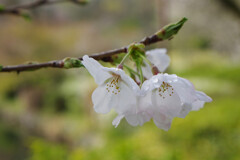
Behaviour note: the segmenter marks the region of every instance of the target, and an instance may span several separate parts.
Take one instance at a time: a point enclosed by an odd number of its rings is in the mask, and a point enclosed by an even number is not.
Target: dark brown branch
[[[56,60],[48,62],[35,64],[28,64],[12,66],[6,66],[1,69],[0,72],[15,72],[19,73],[23,71],[29,71],[36,70],[42,68],[64,68],[64,64],[63,60]],[[104,52],[94,54],[89,57],[91,57],[97,60],[102,60],[106,62],[112,61],[111,60],[111,56],[121,53],[127,53],[128,47],[128,46],[117,49],[111,50]],[[162,41],[162,39],[157,37],[155,33],[154,35],[145,38],[139,42],[147,46],[148,45],[155,43],[159,41]],[[82,60],[82,57],[80,57],[79,60]]]
[[[30,10],[44,5],[48,5],[53,4],[65,2],[74,2],[74,0],[39,0],[25,4],[15,6],[11,7],[3,8],[0,10],[0,14],[6,14],[21,15],[21,10]],[[76,3],[79,4],[84,4],[85,1],[81,3]]]
[[[55,68],[63,68],[64,63],[63,62],[62,60],[55,60],[57,61],[52,61],[44,63],[34,64],[26,64],[22,65],[8,66],[2,68],[1,72],[10,72],[15,71],[19,73],[19,72],[24,71],[29,71],[36,70],[42,68],[50,67]]]

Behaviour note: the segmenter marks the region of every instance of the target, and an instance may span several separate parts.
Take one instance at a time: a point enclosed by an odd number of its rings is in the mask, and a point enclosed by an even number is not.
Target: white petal
[[[149,51],[148,52],[147,50],[146,55],[150,62],[156,66],[159,70],[159,71],[164,72],[169,65],[170,63],[170,57],[166,54],[167,50],[165,49],[154,49]]]
[[[130,115],[126,115],[125,117],[128,123],[133,126],[138,126],[138,125],[142,126],[145,122],[148,122],[151,118],[151,117],[148,113],[144,112],[140,112],[140,113]]]
[[[148,63],[144,63],[144,67],[143,65],[142,68],[143,76],[148,79],[149,79],[153,76],[152,72],[152,68],[151,67]]]
[[[203,108],[203,107],[205,103],[204,101],[200,101],[198,100],[192,103],[192,109],[193,111],[197,111],[202,108]]]
[[[196,91],[195,93],[198,99],[194,102],[192,104],[192,110],[195,111],[199,110],[199,109],[203,108],[203,107],[205,103],[206,102],[210,102],[213,100],[203,92],[199,91]]]
[[[84,57],[83,55],[83,60],[82,62],[85,67],[94,78],[96,83],[99,85],[104,83],[105,81],[111,77],[112,77],[112,75],[106,71],[105,71],[103,66],[97,61],[92,58],[89,58],[86,54]]]
[[[152,99],[151,95],[152,96],[151,92],[147,92],[149,93],[144,96],[138,96],[138,103],[137,112],[146,112],[152,116],[153,116],[154,111],[152,107],[152,102],[151,97]]]
[[[172,121],[172,118],[170,118],[164,115],[165,114],[157,113],[157,111],[154,115],[153,120],[157,127],[166,131],[168,131],[170,129]]]
[[[131,87],[132,86],[128,86],[124,81],[120,81],[119,83],[119,87],[120,91],[117,95],[118,97],[117,101],[114,102],[118,105],[115,105],[115,110],[116,108],[117,113],[122,114],[133,111],[137,104],[137,98],[136,94]]]
[[[95,111],[98,113],[104,113],[102,114],[108,113],[111,109],[113,107],[116,105],[117,97],[114,93],[113,95],[112,92],[108,92],[106,89],[106,83],[105,83],[101,85],[95,89],[92,95],[92,99],[94,106]]]
[[[178,77],[177,76],[177,80],[174,80],[171,82],[170,83],[173,87],[175,91],[179,96],[180,98],[182,103],[185,103],[190,104],[194,102],[197,98],[196,96],[194,87],[191,82],[185,79]]]
[[[179,115],[182,108],[181,102],[179,96],[174,91],[174,93],[167,91],[166,91],[163,93],[159,93],[157,88],[156,90],[152,92],[152,98],[153,106],[155,107],[158,112],[162,113],[171,117],[175,117]],[[171,93],[171,97],[170,95]]]
[[[212,98],[211,98],[205,94],[205,93],[200,91],[196,91],[197,98],[201,101],[207,102],[211,102],[212,100]]]
[[[119,125],[121,121],[124,117],[124,115],[119,115],[112,121],[112,125],[116,126],[115,127],[115,128]]]
[[[137,103],[133,105],[129,105],[126,109],[124,113],[120,115],[124,115],[124,116],[129,124],[133,126],[143,125],[143,124],[151,119],[153,115],[153,112],[150,107],[151,105],[151,100],[150,102],[151,97],[147,96],[143,97],[137,97]]]
[[[152,82],[152,78],[148,79],[150,80],[145,80],[142,85],[141,90],[140,92],[142,96],[145,96],[146,94],[154,89],[153,86]]]
[[[183,103],[182,108],[178,116],[178,117],[183,118],[185,118],[187,115],[192,109],[192,105],[190,104],[184,104]]]

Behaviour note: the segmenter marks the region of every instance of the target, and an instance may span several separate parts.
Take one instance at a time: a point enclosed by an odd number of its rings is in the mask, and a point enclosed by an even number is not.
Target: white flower
[[[127,75],[125,73],[123,70],[116,68],[111,68],[103,67],[102,65],[92,58],[90,58],[86,55],[85,55],[82,62],[83,64],[89,72],[94,78],[96,83],[99,85],[95,90],[92,95],[92,99],[94,106],[95,111],[98,113],[108,113],[113,107],[120,114],[125,113],[129,110],[129,106],[136,106],[137,100],[137,96],[136,96],[139,91],[140,90],[138,85]]]
[[[124,117],[128,123],[133,126],[143,125],[146,122],[152,118],[157,127],[166,130],[170,128],[172,120],[175,117],[183,118],[192,110],[197,110],[203,107],[205,102],[211,102],[212,99],[202,92],[196,90],[191,82],[175,75],[161,74],[154,75],[143,83],[141,89],[134,80],[129,77],[122,69],[116,68],[110,68],[104,67],[94,59],[84,55],[82,63],[94,78],[97,84],[99,85],[92,94],[92,99],[96,113],[108,113],[113,107],[119,115],[111,122],[116,128]],[[169,63],[162,68],[156,65],[158,60],[156,60],[149,58],[158,68],[161,71],[167,67]],[[151,55],[157,51],[154,50],[146,55]],[[168,62],[167,61],[161,63]]]
[[[166,54],[167,50],[164,48],[157,48],[159,49],[155,49],[147,51],[146,54],[147,59],[155,66],[157,67],[157,68],[160,72],[164,72],[166,70],[170,63],[170,57]],[[148,63],[144,63],[145,66],[142,68],[144,76],[149,79],[150,78],[152,77],[152,68]]]
[[[167,130],[171,127],[171,120],[175,117],[179,117],[184,118],[192,109],[195,110],[202,107],[205,102],[210,102],[213,100],[202,92],[196,91],[192,83],[185,79],[174,75],[170,75],[166,74],[159,74],[154,76],[148,80],[144,82],[141,89],[142,95],[147,94],[151,95],[152,107],[151,109],[154,113],[153,117],[154,123],[160,128]]]

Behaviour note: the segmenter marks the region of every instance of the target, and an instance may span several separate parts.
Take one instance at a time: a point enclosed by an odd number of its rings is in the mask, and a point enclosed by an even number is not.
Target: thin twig
[[[0,71],[1,72],[15,72],[19,73],[23,71],[29,71],[36,70],[42,68],[50,68],[48,67],[55,68],[64,68],[64,64],[63,60],[53,60],[55,61],[44,62],[46,63],[31,64],[27,64],[11,66],[4,66]],[[128,46],[117,49],[111,50],[104,52],[94,54],[89,57],[91,57],[97,60],[102,60],[106,62],[110,62],[112,60],[111,57],[112,56],[121,53],[127,53],[128,47]],[[155,43],[159,41],[162,41],[162,39],[157,37],[155,33],[153,36],[147,37],[140,41],[139,43],[141,43],[147,46],[148,45]],[[82,57],[80,57],[79,60],[82,60]]]

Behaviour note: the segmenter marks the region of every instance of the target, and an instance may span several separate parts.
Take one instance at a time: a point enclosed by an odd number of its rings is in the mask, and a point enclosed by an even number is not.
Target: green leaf
[[[0,71],[2,71],[3,66],[1,64],[0,67]]]
[[[71,68],[78,68],[83,67],[83,65],[81,61],[79,59],[75,58],[68,58],[70,57],[66,58],[63,60],[64,64],[64,67],[62,67],[68,69]]]
[[[174,38],[172,37],[177,34],[180,29],[181,29],[183,25],[187,20],[187,18],[183,17],[185,18],[183,18],[178,22],[174,24],[170,24],[164,27],[158,32],[155,34],[159,37],[157,38],[161,38],[162,40]]]

